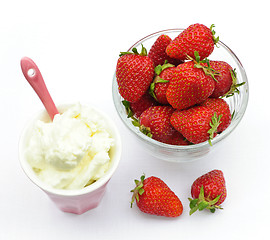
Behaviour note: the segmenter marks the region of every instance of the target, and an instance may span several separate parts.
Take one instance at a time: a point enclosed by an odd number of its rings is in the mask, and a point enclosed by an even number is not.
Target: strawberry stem
[[[147,50],[143,45],[142,43],[141,45],[142,47],[140,55],[143,56],[147,56]]]

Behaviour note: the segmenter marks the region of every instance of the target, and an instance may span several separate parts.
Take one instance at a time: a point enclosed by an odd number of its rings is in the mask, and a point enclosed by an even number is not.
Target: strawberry
[[[181,215],[183,211],[183,207],[181,202],[179,198],[175,194],[161,179],[153,176],[147,178],[143,175],[140,180],[135,180],[136,187],[132,190],[133,194],[131,203],[131,207],[135,200],[138,207],[141,211],[145,213],[159,216],[172,217],[177,217]]]
[[[168,106],[153,106],[144,111],[141,115],[139,121],[139,126],[141,131],[148,136],[158,141],[169,144],[178,143],[182,143],[182,144],[187,146],[188,142],[184,140],[183,136],[181,134],[177,134],[177,132],[170,123],[170,118],[174,110],[172,107]],[[177,138],[179,138],[179,141],[177,141]]]
[[[211,96],[209,96],[214,98],[221,97],[229,97],[234,95],[234,93],[239,93],[239,91],[238,87],[239,87],[245,84],[245,82],[239,83],[237,83],[237,79],[236,70],[232,68],[229,64],[223,61],[209,61],[209,63],[211,67],[212,68],[219,73],[216,77],[215,88]]]
[[[198,64],[193,61],[189,61],[182,64],[178,65],[174,71],[173,76],[172,76],[168,87],[166,92],[166,96],[168,101],[172,107],[179,110],[187,108],[204,101],[211,95],[214,90],[215,83],[213,77],[210,75],[206,74],[203,68],[197,68]]]
[[[194,51],[197,51],[201,57],[203,59],[207,57],[212,53],[214,49],[214,45],[220,40],[214,37],[215,32],[213,29],[214,25],[211,25],[210,29],[204,25],[196,23],[191,25],[177,36],[167,47],[166,50],[167,55],[173,58],[183,60],[187,59],[187,55],[194,58]]]
[[[217,132],[220,133],[226,129],[230,124],[231,122],[231,115],[230,111],[229,106],[226,101],[220,98],[208,98],[208,99],[201,104],[201,105],[209,108],[215,112],[219,116],[221,116],[221,118],[219,126],[217,128]]]
[[[215,212],[215,209],[222,209],[220,206],[224,201],[226,199],[227,191],[226,189],[224,176],[222,171],[220,170],[213,170],[209,172],[196,179],[192,185],[191,190],[191,195],[193,199],[189,198],[191,211],[190,209],[190,215],[194,213],[197,210],[209,209],[211,212]]]
[[[168,101],[166,96],[166,92],[169,85],[169,82],[173,75],[173,73],[175,69],[174,65],[166,63],[163,65],[158,65],[155,69],[156,76],[155,77],[152,83],[151,83],[149,92],[151,96],[153,96],[159,103],[164,104],[168,104]]]
[[[222,96],[229,91],[233,82],[232,77],[231,70],[232,72],[232,67],[227,63],[223,61],[209,61],[210,66],[214,69],[219,73],[216,77],[215,88],[213,92],[210,97],[217,98],[221,96]]]
[[[158,104],[156,100],[147,92],[139,99],[139,100],[133,103],[127,102],[129,101],[123,100],[122,102],[126,109],[128,117],[132,117],[133,116],[137,118],[139,118],[142,112],[146,110],[148,108],[152,106],[156,106]]]
[[[162,65],[164,64],[166,60],[170,63],[176,65],[177,65],[183,62],[183,61],[176,59],[171,58],[166,54],[166,50],[167,46],[171,43],[172,39],[167,35],[163,35],[165,34],[161,35],[156,39],[156,40],[149,51],[148,57],[149,56],[153,61],[155,66]]]
[[[216,136],[217,132],[217,128],[220,123],[221,116],[216,117],[218,116],[214,111],[207,107],[201,106],[196,106],[188,109],[182,110],[178,110],[174,111],[171,117],[170,121],[173,127],[181,133],[186,139],[192,143],[197,144],[208,140],[211,146],[211,140]]]
[[[146,49],[142,45],[142,50],[140,54],[138,53],[136,48],[132,49],[133,53],[129,52],[122,52],[118,60],[116,70],[116,77],[118,85],[118,90],[121,96],[126,100],[130,102],[136,102],[145,94],[149,87],[153,79],[154,75],[154,66],[153,62],[147,55]]]
[[[181,133],[176,130],[174,130],[171,136],[167,141],[166,143],[168,144],[175,145],[180,145],[184,146],[185,145],[189,145],[191,144]]]

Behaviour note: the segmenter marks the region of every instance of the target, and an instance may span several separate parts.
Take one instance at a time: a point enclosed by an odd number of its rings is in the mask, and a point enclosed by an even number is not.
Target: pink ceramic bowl
[[[122,147],[120,135],[113,121],[105,114],[94,108],[103,118],[106,122],[108,126],[108,130],[112,137],[114,138],[115,142],[114,146],[110,150],[111,164],[109,169],[104,176],[92,184],[82,189],[75,190],[55,189],[41,181],[32,169],[25,158],[24,153],[29,139],[31,135],[31,131],[34,123],[37,119],[41,119],[45,121],[49,121],[49,116],[45,110],[38,114],[26,127],[23,131],[20,139],[19,146],[19,158],[22,169],[31,181],[46,193],[59,209],[65,212],[73,213],[77,214],[81,214],[85,212],[98,206],[101,201],[106,189],[107,184],[116,170],[120,160]],[[61,113],[70,105],[62,105],[57,107]]]

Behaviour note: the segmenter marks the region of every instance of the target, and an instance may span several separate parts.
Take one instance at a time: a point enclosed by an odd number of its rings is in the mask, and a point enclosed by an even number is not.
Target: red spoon
[[[26,79],[32,87],[39,97],[47,111],[51,119],[53,120],[54,116],[59,113],[48,91],[42,76],[37,66],[32,59],[28,58],[29,57],[25,57],[21,59],[21,68],[24,75]]]

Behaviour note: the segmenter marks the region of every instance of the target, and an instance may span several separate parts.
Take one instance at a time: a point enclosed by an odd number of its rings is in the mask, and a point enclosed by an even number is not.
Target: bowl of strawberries
[[[150,154],[160,159],[175,162],[184,162],[193,160],[204,156],[211,151],[236,128],[243,117],[247,107],[249,94],[248,81],[245,70],[235,53],[217,37],[212,24],[209,28],[202,24],[193,24],[185,29],[168,29],[151,34],[138,41],[125,52],[121,52],[118,59],[112,87],[114,105],[123,123],[139,140]]]

